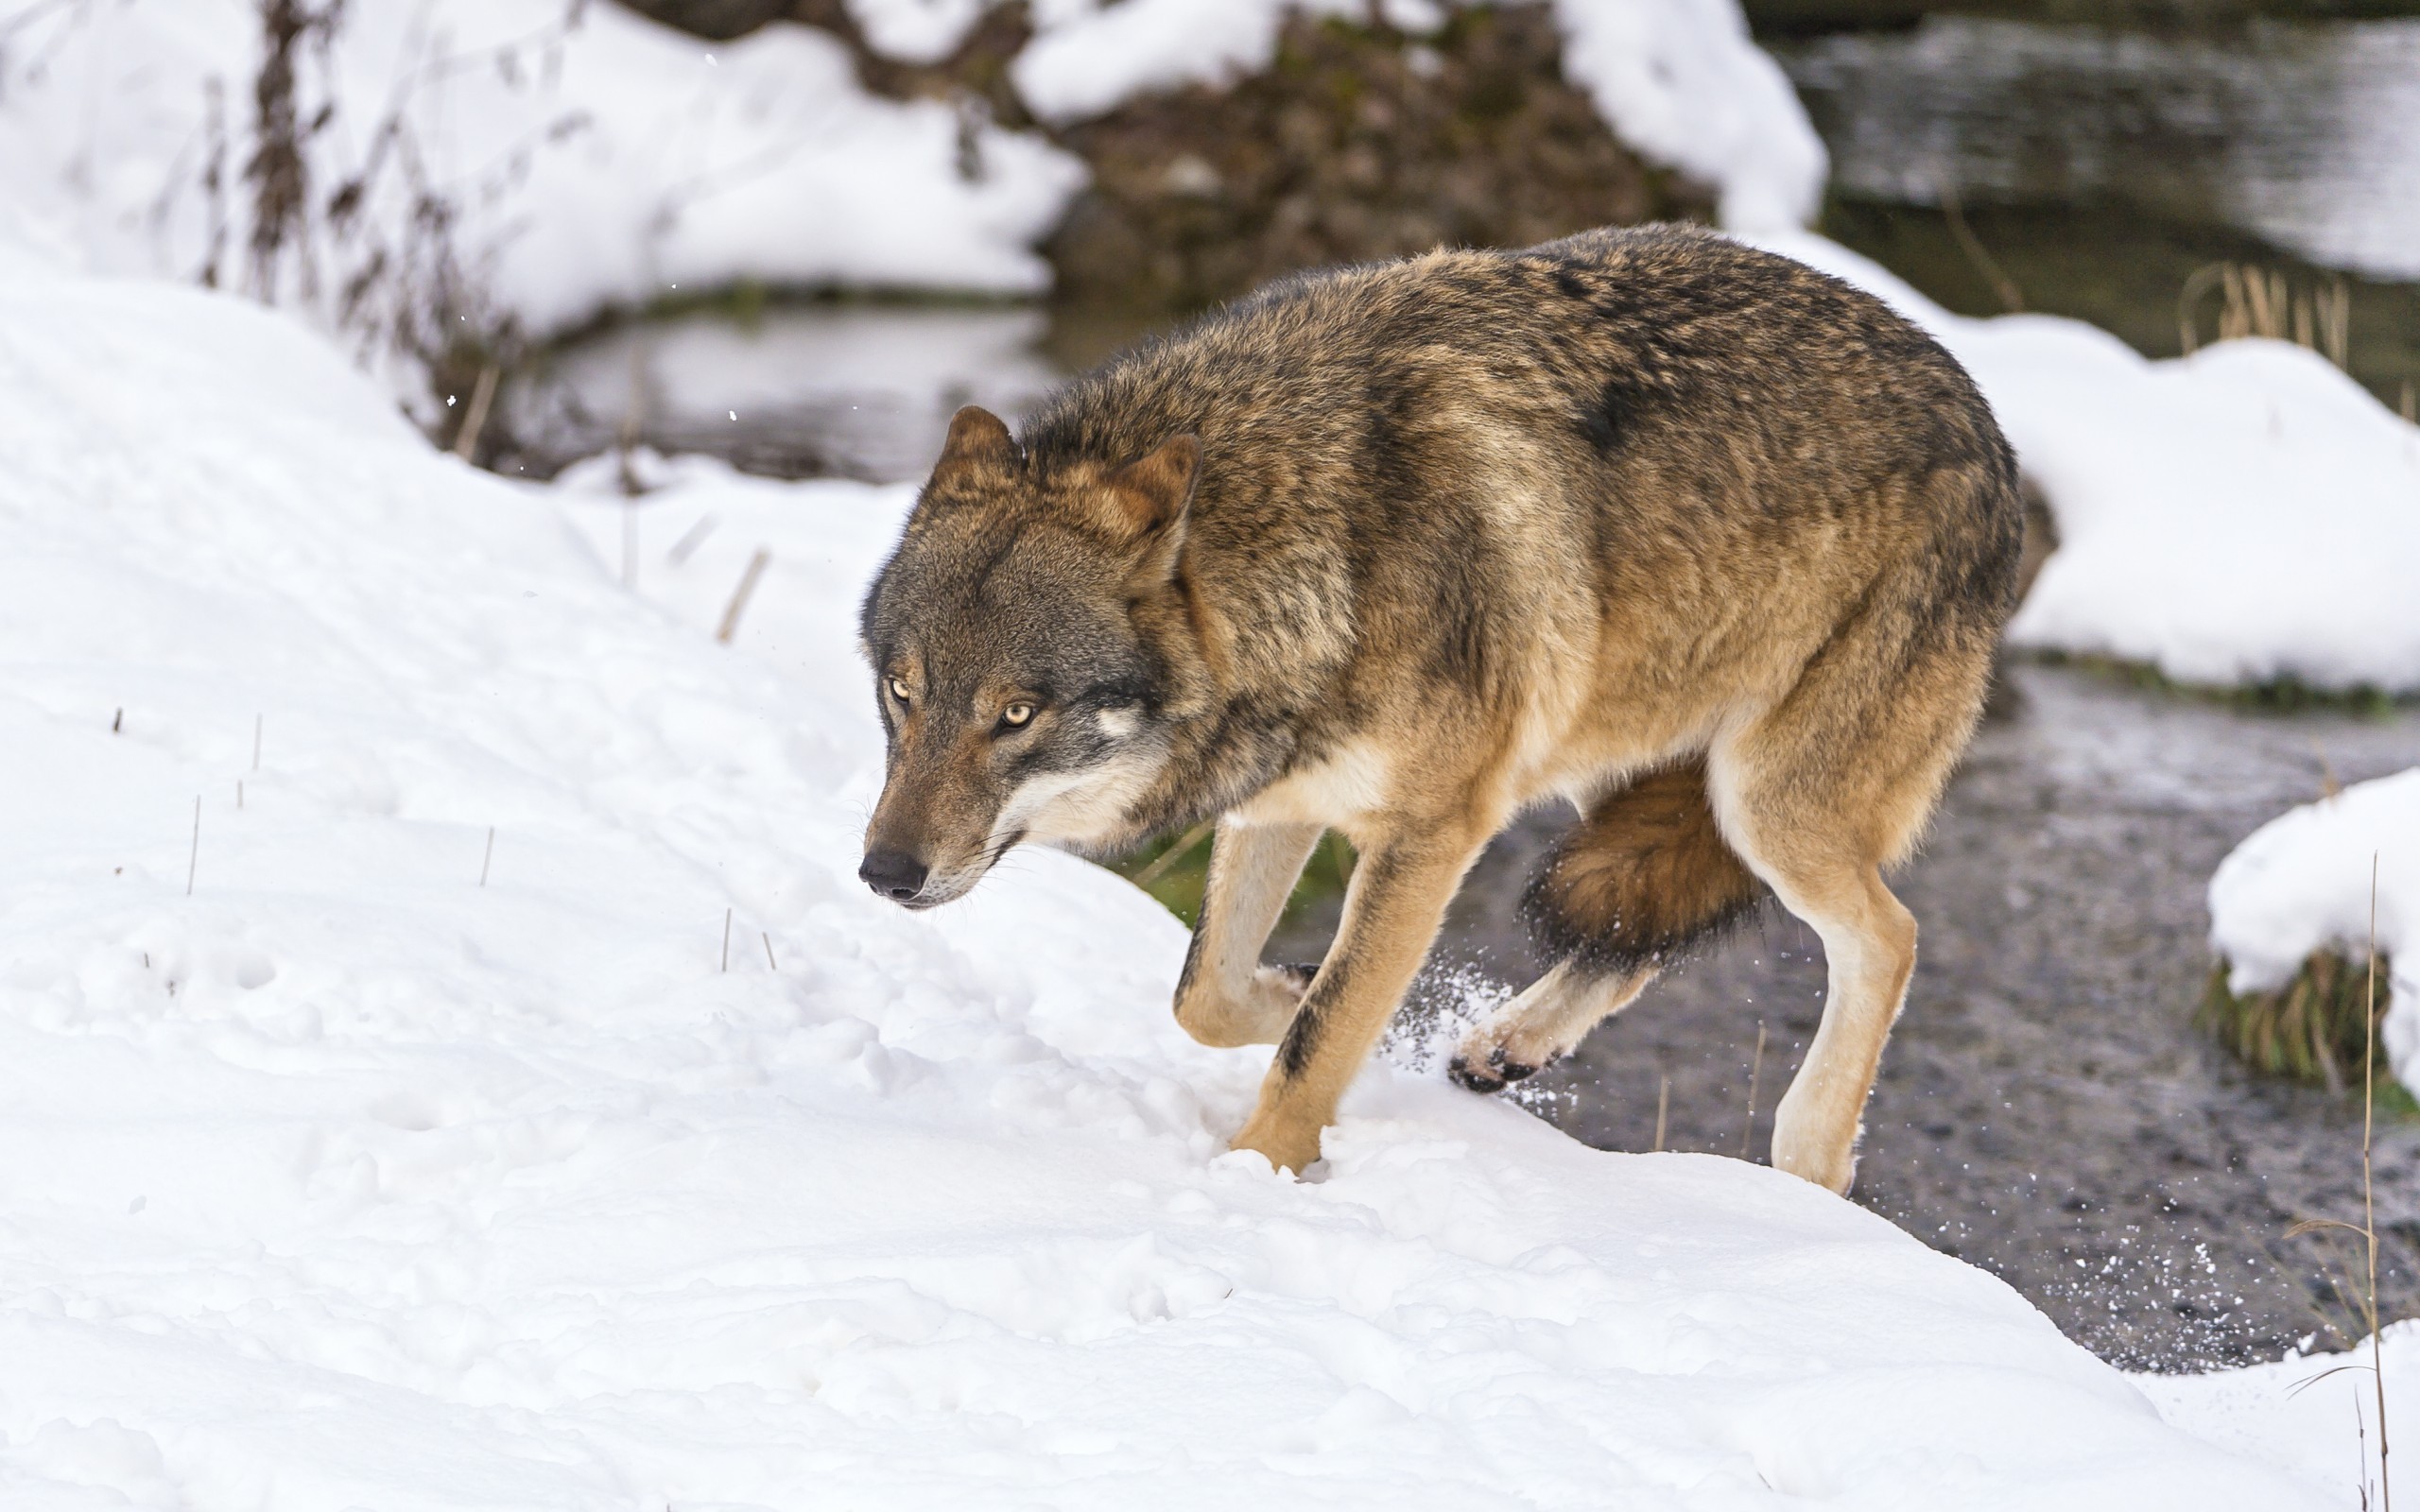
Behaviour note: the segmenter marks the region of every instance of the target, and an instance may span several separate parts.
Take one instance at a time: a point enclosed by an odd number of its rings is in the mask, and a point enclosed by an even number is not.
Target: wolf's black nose
[[[897,902],[905,902],[916,897],[923,887],[927,876],[927,867],[903,851],[884,850],[868,852],[860,866],[859,876],[874,892]]]

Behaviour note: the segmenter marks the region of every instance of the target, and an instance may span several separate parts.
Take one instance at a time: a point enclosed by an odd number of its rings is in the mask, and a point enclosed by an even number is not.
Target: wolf
[[[1257,1102],[1232,1143],[1300,1174],[1421,964],[1467,867],[1516,812],[1560,799],[1580,814],[1527,887],[1523,913],[1548,968],[1466,1032],[1451,1062],[1456,1080],[1484,1091],[1534,1074],[1767,894],[1814,929],[1828,962],[1822,1022],[1774,1118],[1772,1164],[1840,1193],[1850,1187],[1863,1107],[1915,964],[1916,923],[1883,878],[1914,846],[1977,721],[2014,592],[2022,524],[2015,460],[1982,395],[1946,351],[1873,297],[1808,267],[1699,230],[1599,230],[1521,250],[1451,250],[1290,278],[1115,357],[1045,399],[1016,433],[982,408],[960,409],[895,548],[863,600],[860,628],[888,739],[886,782],[866,832],[861,879],[909,909],[959,899],[1014,845],[1046,842],[1098,856],[1215,817],[1205,897],[1174,998],[1178,1022],[1205,1045],[1276,1044]],[[1263,965],[1266,940],[1313,847],[1333,828],[1358,851],[1334,945],[1316,970]]]

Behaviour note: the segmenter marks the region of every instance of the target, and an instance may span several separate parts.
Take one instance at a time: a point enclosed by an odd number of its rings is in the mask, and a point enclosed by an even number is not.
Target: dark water
[[[622,324],[549,355],[507,387],[502,412],[531,473],[542,476],[629,439],[667,453],[702,452],[725,457],[746,471],[776,477],[838,476],[883,482],[920,475],[933,461],[954,409],[973,402],[1014,417],[1065,374],[1065,368],[1045,351],[1052,323],[1035,308],[823,302],[763,307],[743,319],[716,311]]]
[[[1833,178],[1824,229],[1963,314],[1996,314],[2013,305],[2092,320],[2154,356],[2180,351],[2180,323],[2197,321],[2205,340],[2218,322],[2215,291],[2181,308],[2196,270],[2227,261],[2279,274],[2298,295],[2342,285],[2351,302],[2348,369],[2391,405],[2420,383],[2420,21],[2254,22],[2199,30],[2147,30],[1934,14],[1911,28],[1838,32],[1772,43],[1832,155]]]

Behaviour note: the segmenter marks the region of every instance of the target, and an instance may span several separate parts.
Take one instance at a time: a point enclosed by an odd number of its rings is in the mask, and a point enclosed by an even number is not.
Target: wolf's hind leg
[[[1528,988],[1483,1018],[1466,1033],[1448,1065],[1452,1079],[1473,1091],[1491,1092],[1525,1078],[1574,1050],[1597,1024],[1629,1005],[1658,974],[1652,966],[1627,972],[1596,972],[1567,960],[1557,963]]]
[[[1240,825],[1222,820],[1216,832],[1202,906],[1177,990],[1174,1007],[1179,1023],[1200,1043],[1219,1047],[1280,1041],[1308,984],[1308,975],[1289,969],[1260,966],[1259,955],[1310,853],[1324,832],[1316,825]]]
[[[1722,838],[1708,801],[1703,763],[1694,758],[1641,776],[1598,800],[1551,852],[1525,893],[1522,909],[1535,944],[1554,964],[1537,983],[1478,1024],[1464,1040],[1450,1068],[1455,1079],[1474,1091],[1491,1091],[1529,1074],[1576,1047],[1595,1025],[1631,1003],[1669,961],[1753,909],[1763,888]]]
[[[1883,883],[1881,871],[1911,850],[1979,714],[1989,669],[1990,629],[1944,634],[1938,619],[1879,600],[1837,633],[1781,705],[1716,749],[1712,790],[1724,835],[1788,909],[1813,928],[1825,951],[1828,988],[1820,1024],[1798,1073],[1775,1110],[1772,1162],[1778,1168],[1844,1194],[1853,1179],[1861,1116],[1888,1036],[1904,1002],[1916,956],[1917,922]]]

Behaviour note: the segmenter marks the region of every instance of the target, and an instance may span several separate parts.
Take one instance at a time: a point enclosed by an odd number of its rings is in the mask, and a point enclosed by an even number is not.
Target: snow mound
[[[906,490],[756,482],[690,466],[630,505],[585,472],[556,491],[511,485],[429,453],[372,387],[299,328],[235,299],[116,283],[23,279],[0,288],[1,731],[17,801],[0,808],[0,1500],[12,1508],[700,1509],[714,1507],[1719,1505],[2277,1508],[2325,1504],[2278,1475],[2187,1436],[1999,1283],[1802,1182],[1715,1157],[1598,1155],[1512,1108],[1380,1066],[1353,1091],[1319,1185],[1222,1153],[1268,1055],[1193,1046],[1166,1009],[1183,931],[1131,885],[1069,857],[1021,853],[968,902],[925,917],[881,905],[851,875],[879,740],[850,641],[855,593],[900,523]],[[733,648],[710,638],[744,556],[774,553]]]
[[[2325,949],[2359,961],[2368,951],[2374,856],[2377,864],[2377,942],[2392,969],[2390,1004],[2381,1035],[2384,1049],[2405,1083],[2420,1087],[2420,767],[2354,785],[2328,799],[2291,810],[2255,832],[2223,860],[2208,885],[2212,948],[2229,966],[2229,988],[2238,993],[2273,991],[2285,986],[2310,955]]]
[[[847,0],[847,9],[870,47],[889,57],[918,63],[933,63],[946,59],[959,46],[994,0]]]
[[[372,318],[348,290],[364,269],[418,267],[424,284],[440,277],[417,201],[424,186],[451,205],[454,273],[535,334],[575,325],[608,306],[643,304],[680,284],[772,283],[1032,292],[1047,286],[1048,267],[1032,249],[1083,178],[1080,164],[1034,137],[965,123],[944,103],[877,101],[857,87],[846,50],[824,31],[778,23],[733,43],[703,43],[606,3],[574,7],[561,0],[361,0],[344,7],[332,46],[306,40],[296,51],[301,113],[333,100],[337,113],[308,146],[308,254],[285,257],[270,282],[280,301],[310,305],[327,325],[354,330]],[[20,241],[36,241],[75,268],[193,280],[214,267],[222,286],[257,286],[246,259],[252,197],[242,177],[262,45],[257,8],[247,0],[110,0],[109,4],[36,8],[12,27],[0,66],[0,199]],[[359,214],[347,222],[331,210],[338,186],[358,176],[370,185]],[[216,205],[204,186],[215,157],[226,191]]]
[[[1569,77],[1588,92],[1599,113],[1627,145],[1719,190],[1718,216],[1724,228],[1744,232],[1783,232],[1807,224],[1817,213],[1828,168],[1828,156],[1784,72],[1752,40],[1737,0],[1556,0],[1557,17],[1565,41],[1564,66]]]
[[[2135,1382],[2168,1419],[2226,1451],[2283,1468],[2348,1509],[2377,1505],[2376,1464],[2378,1416],[2372,1347],[2366,1340],[2348,1353],[2306,1356],[2203,1376],[2141,1376]],[[2391,1324],[2381,1331],[2379,1360],[2388,1383],[2389,1444],[2408,1445],[2420,1440],[2420,1404],[2411,1386],[2420,1379],[2420,1321]],[[2364,1450],[2370,1458],[2369,1494],[2360,1491]]]
[[[1616,135],[1643,154],[1716,187],[1721,222],[1734,230],[1767,232],[1803,225],[1815,213],[1827,167],[1823,147],[1780,67],[1753,43],[1736,0],[1556,0],[1567,77],[1587,94]],[[1270,66],[1281,24],[1289,11],[1358,20],[1368,14],[1366,0],[1047,0],[1036,6],[1037,34],[1011,66],[1021,97],[1043,118],[1064,123],[1100,115],[1137,94],[1193,83],[1222,84]],[[1442,25],[1443,9],[1428,0],[1390,0],[1384,11],[1394,24],[1418,32]]]
[[[2008,629],[2012,644],[2146,662],[2183,683],[2233,684],[2292,679],[2322,689],[2420,692],[2420,433],[2313,352],[2265,339],[2223,342],[2184,359],[2147,360],[2106,333],[2078,321],[2032,315],[1973,320],[1949,314],[1877,266],[1819,236],[1792,234],[1756,240],[1872,291],[1932,333],[1974,375],[2056,519],[2059,543]]]

